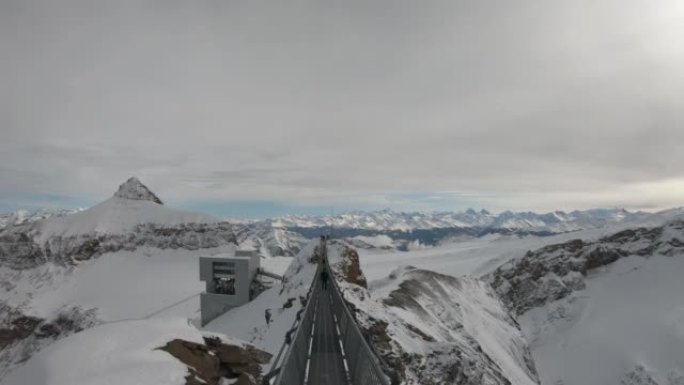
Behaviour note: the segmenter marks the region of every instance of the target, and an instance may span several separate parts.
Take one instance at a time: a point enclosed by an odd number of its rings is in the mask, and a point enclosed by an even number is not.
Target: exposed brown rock
[[[359,258],[357,251],[343,243],[332,241],[329,243],[340,245],[342,261],[334,264],[334,266],[331,264],[333,274],[339,279],[340,278],[345,281],[359,286],[367,290],[367,281],[360,267]]]
[[[348,282],[355,284],[367,289],[367,282],[365,277],[362,272],[360,267],[359,256],[356,250],[348,247],[345,247],[342,254],[346,262],[343,266],[344,279]]]
[[[163,206],[163,202],[136,177],[131,177],[118,188],[114,195],[116,197],[132,200],[147,200]]]
[[[559,244],[546,246],[534,251],[528,251],[522,259],[510,262],[500,267],[491,274],[488,279],[508,308],[519,315],[531,309],[568,296],[575,291],[584,289],[585,285],[584,278],[590,271],[607,266],[624,257],[633,256],[649,257],[653,255],[675,256],[684,252],[684,243],[679,240],[684,237],[684,221],[675,221],[660,227],[627,229],[591,242],[575,240]]]
[[[206,383],[213,384],[218,384],[221,374],[220,362],[218,358],[210,354],[207,346],[182,340],[176,339],[168,343],[160,349],[166,351],[189,367],[191,372],[186,379],[188,384],[192,384],[192,378],[198,378]]]
[[[288,298],[288,300],[283,304],[283,308],[292,308],[295,300],[295,298]]]
[[[598,247],[586,255],[586,260],[584,268],[582,272],[584,275],[588,271],[599,267],[607,265],[617,260],[622,257],[619,251],[605,248],[606,247]]]
[[[218,338],[204,338],[205,345],[178,339],[169,342],[159,349],[167,352],[188,366],[188,375],[186,379],[186,385],[206,384],[211,385],[219,385],[221,378],[237,379],[236,384],[255,385],[261,378],[261,365],[270,361],[271,354],[257,349],[252,346],[240,346],[225,344]]]
[[[96,318],[94,310],[84,311],[77,307],[66,309],[59,313],[55,318],[51,320],[25,315],[19,309],[13,308],[5,304],[0,304],[0,346],[0,350],[16,343],[20,343],[26,340],[30,344],[45,340],[55,340],[71,334],[79,332],[88,327],[94,326],[98,322]]]
[[[248,373],[244,373],[239,376],[237,381],[236,381],[235,385],[257,385],[258,383],[256,379]]]
[[[425,341],[430,342],[434,342],[435,340],[434,338],[428,335],[418,328],[411,324],[407,323],[405,324],[407,328],[408,329],[418,335]]]
[[[389,342],[393,339],[387,334],[387,329],[388,325],[387,322],[376,320],[366,331],[368,334],[370,340],[375,348],[381,351],[387,351],[391,349]]]
[[[15,342],[26,338],[33,334],[34,332],[43,321],[43,319],[23,315],[11,321],[9,325],[0,329],[0,350],[14,343]]]

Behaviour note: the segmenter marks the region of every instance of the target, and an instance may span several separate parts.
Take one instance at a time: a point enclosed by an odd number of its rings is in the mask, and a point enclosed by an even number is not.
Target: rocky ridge
[[[513,230],[556,233],[603,227],[608,224],[633,222],[659,216],[655,214],[640,212],[632,212],[622,209],[596,209],[570,212],[558,211],[543,213],[506,211],[499,213],[492,213],[486,210],[478,211],[471,209],[461,212],[400,212],[387,209],[373,212],[352,212],[331,216],[299,216],[293,215],[261,221],[273,227],[310,229],[327,228],[332,224],[335,229],[357,229],[381,231],[406,231],[423,229],[474,228],[483,231],[488,229]]]
[[[186,385],[219,385],[224,384],[226,379],[237,385],[258,385],[262,378],[262,370],[261,365],[268,363],[272,356],[268,353],[249,345],[240,346],[226,343],[217,337],[203,337],[204,344],[178,339],[172,340],[159,349],[167,352],[188,366],[188,374],[186,378]]]
[[[139,200],[150,201],[162,205],[164,205],[160,198],[156,195],[148,188],[136,177],[131,177],[118,188],[114,195],[114,197],[131,200]]]
[[[578,239],[561,244],[547,246],[534,251],[530,251],[520,259],[510,261],[497,269],[487,277],[501,299],[510,310],[519,315],[528,310],[565,297],[576,291],[585,289],[585,278],[590,271],[610,264],[621,258],[634,255],[646,258],[653,255],[673,256],[684,252],[684,221],[677,220],[660,227],[629,229],[589,242]]]
[[[12,227],[0,233],[0,266],[5,266],[15,270],[31,269],[46,263],[52,263],[64,266],[76,265],[80,262],[95,258],[103,254],[123,250],[132,251],[141,247],[150,247],[162,249],[182,249],[193,250],[218,247],[224,245],[237,243],[230,224],[224,222],[215,224],[191,223],[171,226],[151,223],[138,225],[127,234],[102,234],[92,233],[70,236],[53,236],[41,245],[31,235],[31,227]]]
[[[540,384],[529,350],[516,322],[500,303],[492,289],[485,282],[472,278],[457,278],[426,270],[407,267],[396,269],[385,280],[370,283],[370,290],[365,287],[366,280],[359,266],[356,251],[344,244],[333,242],[329,249],[329,260],[335,277],[343,292],[345,298],[362,328],[377,351],[393,372],[394,382],[408,384],[478,384],[507,385]]]
[[[82,210],[56,209],[39,209],[35,210],[19,210],[10,213],[0,214],[0,230],[1,230],[7,227],[27,224],[31,223],[52,217],[63,217],[80,211]]]
[[[8,370],[20,364],[37,351],[56,340],[98,324],[98,309],[82,309],[78,307],[64,307],[55,314],[53,310],[36,316],[33,306],[35,293],[53,285],[66,285],[71,277],[79,271],[79,265],[108,253],[123,251],[133,252],[139,249],[186,250],[190,253],[199,250],[215,250],[221,247],[230,248],[236,244],[236,238],[229,223],[216,220],[206,215],[184,212],[163,206],[160,199],[138,180],[132,178],[120,186],[112,198],[87,210],[64,216],[53,216],[0,230],[0,380]]]
[[[258,250],[260,254],[266,257],[281,256],[294,257],[299,253],[310,240],[297,233],[288,230],[283,228],[262,226],[251,224],[238,224],[233,226],[233,230],[238,244],[243,248]]]
[[[214,221],[182,222],[175,221],[170,223],[158,222],[159,209],[155,209],[149,219],[144,218],[146,207],[134,202],[148,201],[158,205],[162,204],[161,200],[136,178],[131,178],[119,187],[112,200],[69,217],[69,222],[60,223],[58,218],[51,218],[17,226],[12,226],[0,231],[0,267],[4,266],[16,270],[34,268],[45,263],[52,263],[63,266],[74,265],[80,262],[94,258],[106,253],[122,250],[131,251],[141,247],[152,247],[162,249],[182,249],[193,250],[218,247],[224,245],[238,243],[229,222]],[[133,226],[103,232],[83,224],[84,232],[73,233],[81,219],[86,223],[115,223],[119,221],[126,222],[125,217],[130,214],[140,215],[133,220]],[[92,217],[92,210],[101,210],[93,213],[113,218]],[[174,211],[161,211],[169,217],[176,215]]]
[[[78,307],[74,307],[60,311],[55,317],[50,320],[24,314],[18,309],[0,302],[0,379],[4,376],[8,371],[28,360],[32,354],[55,341],[99,324],[94,310],[84,310]]]

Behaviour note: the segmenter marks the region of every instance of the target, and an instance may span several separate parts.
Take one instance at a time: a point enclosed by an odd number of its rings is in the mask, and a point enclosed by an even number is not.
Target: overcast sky
[[[684,205],[684,2],[680,0],[346,1],[106,0],[0,0],[0,210],[42,206],[85,206],[108,198],[122,181],[135,174],[170,205],[209,211],[228,216],[266,216],[290,212],[313,213],[329,210],[384,208],[430,210],[481,208],[537,211],[595,207],[660,208]]]

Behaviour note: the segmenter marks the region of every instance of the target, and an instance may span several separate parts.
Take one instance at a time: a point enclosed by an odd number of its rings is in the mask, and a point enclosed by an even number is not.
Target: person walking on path
[[[327,290],[327,282],[329,278],[329,275],[326,269],[323,269],[320,274],[321,285],[322,285],[323,290]]]
[[[270,309],[266,309],[265,312],[266,326],[270,325],[271,319],[271,313]]]

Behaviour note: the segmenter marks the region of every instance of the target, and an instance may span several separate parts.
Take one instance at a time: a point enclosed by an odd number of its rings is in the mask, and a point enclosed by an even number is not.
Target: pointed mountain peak
[[[113,196],[124,199],[135,200],[144,200],[151,201],[158,204],[163,205],[163,202],[151,191],[136,177],[130,177],[126,182],[119,186],[118,190]]]

